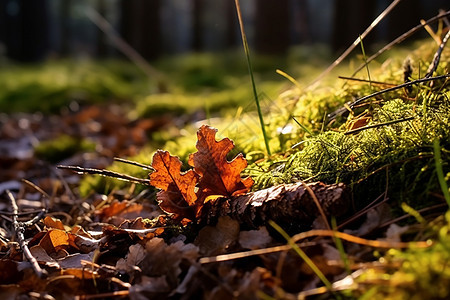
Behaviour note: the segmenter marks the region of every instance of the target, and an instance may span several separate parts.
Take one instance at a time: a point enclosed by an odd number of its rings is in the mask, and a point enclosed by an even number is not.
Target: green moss
[[[89,141],[85,139],[70,136],[66,135],[61,135],[54,139],[42,142],[37,145],[34,150],[37,157],[44,160],[54,163],[56,163],[75,154],[75,153],[93,151],[95,148],[95,143]]]
[[[425,84],[415,86],[412,91],[400,90],[384,94],[372,100],[370,105],[356,109],[347,117],[342,117],[330,123],[323,121],[326,114],[348,102],[381,89],[381,87],[362,82],[338,84],[334,87],[306,93],[296,89],[281,94],[278,100],[284,100],[290,109],[279,109],[279,116],[272,117],[270,126],[272,134],[275,126],[282,126],[281,115],[287,116],[292,115],[301,123],[301,127],[288,119],[283,122],[293,127],[290,134],[279,135],[278,140],[285,143],[284,151],[298,141],[297,146],[283,155],[274,156],[264,161],[259,161],[250,165],[245,173],[255,179],[255,189],[261,189],[276,184],[293,182],[297,180],[319,180],[329,183],[344,182],[353,187],[356,204],[363,205],[368,199],[374,199],[388,187],[390,192],[389,197],[398,201],[413,201],[419,207],[429,205],[428,196],[431,191],[439,191],[435,176],[431,145],[434,139],[440,139],[444,152],[450,149],[450,90],[444,81],[435,81],[432,86]],[[391,62],[378,69],[371,69],[372,80],[402,84],[401,60],[396,60],[391,57]],[[367,119],[367,125],[375,127],[350,134],[345,134],[359,119],[362,112]],[[417,51],[409,53],[430,62],[433,52],[426,48],[422,47]],[[436,74],[445,74],[447,64],[444,58]],[[447,151],[443,159],[445,172],[449,171],[449,157]],[[420,70],[415,69],[414,76],[426,73],[422,64]],[[443,57],[450,57],[448,50]],[[277,138],[272,135],[272,141]],[[407,119],[396,123],[392,122]]]
[[[0,71],[0,110],[7,113],[12,112],[31,112],[38,111],[46,113],[55,113],[73,101],[84,103],[96,103],[120,99],[129,99],[137,92],[148,93],[150,88],[141,71],[129,64],[118,62],[94,62],[87,60],[79,61],[50,61],[44,64],[8,66]]]

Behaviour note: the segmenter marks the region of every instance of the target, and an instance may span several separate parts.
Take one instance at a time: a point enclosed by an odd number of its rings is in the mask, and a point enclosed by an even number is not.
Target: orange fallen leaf
[[[198,151],[189,157],[189,164],[195,169],[181,173],[182,162],[176,157],[170,155],[168,151],[159,150],[154,154],[152,166],[155,171],[150,174],[150,184],[162,190],[156,195],[160,208],[169,213],[173,214],[179,220],[186,219],[191,221],[195,219],[199,220],[203,214],[203,205],[207,202],[214,202],[221,197],[230,198],[247,193],[253,184],[251,177],[241,178],[240,174],[248,164],[241,153],[231,161],[227,161],[227,155],[234,147],[233,142],[227,138],[217,142],[215,136],[217,129],[204,125],[197,132],[198,141],[196,146]]]
[[[61,230],[65,230],[63,223],[58,219],[50,217],[51,216],[46,216],[43,221],[45,226],[49,228],[59,229]]]
[[[69,237],[67,233],[65,231],[57,229],[50,229],[44,236],[39,243],[39,247],[40,245],[50,256],[50,254],[58,252],[60,250],[67,248],[69,245]]]
[[[215,136],[217,129],[211,127],[204,124],[197,132],[198,141],[196,145],[198,151],[189,157],[189,164],[194,167],[194,171],[201,176],[199,184],[202,200],[211,195],[221,195],[228,198],[247,193],[250,189],[254,182],[252,178],[249,177],[242,179],[240,174],[247,166],[247,162],[242,154],[237,155],[232,161],[227,161],[227,154],[234,148],[234,144],[230,139],[225,138],[218,142],[216,141]]]
[[[202,255],[210,256],[213,255],[218,255],[224,253],[227,248],[235,242],[237,241],[239,234],[240,229],[238,221],[234,220],[227,216],[223,216],[225,217],[220,217],[216,226],[205,226],[200,230],[198,235],[195,240],[194,244],[198,246]]]
[[[191,170],[181,173],[181,169],[182,163],[177,157],[170,155],[168,151],[158,150],[153,157],[152,167],[156,170],[150,174],[150,184],[162,190],[156,195],[160,208],[167,212],[175,214],[177,216],[181,216],[193,219],[198,211],[196,208],[200,206],[195,190],[199,177],[200,176]]]

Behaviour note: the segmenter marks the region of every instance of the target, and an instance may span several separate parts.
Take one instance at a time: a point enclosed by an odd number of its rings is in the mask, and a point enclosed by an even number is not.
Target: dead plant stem
[[[13,225],[17,240],[22,251],[27,260],[30,262],[32,268],[36,275],[40,278],[45,278],[48,274],[46,270],[42,269],[36,259],[32,254],[25,240],[24,232],[26,227],[35,224],[42,218],[46,211],[40,213],[36,217],[31,220],[27,222],[18,222],[18,213],[19,213],[17,204],[15,199],[12,193],[8,190],[5,190],[10,200],[13,211]]]

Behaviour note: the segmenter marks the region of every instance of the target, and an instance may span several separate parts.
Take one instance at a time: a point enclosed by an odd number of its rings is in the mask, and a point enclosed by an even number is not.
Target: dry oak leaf
[[[198,140],[196,146],[198,151],[189,157],[189,165],[194,166],[194,171],[201,176],[198,186],[200,195],[199,198],[204,199],[212,195],[221,195],[229,198],[247,193],[250,189],[254,182],[251,177],[241,178],[240,174],[247,166],[247,162],[242,154],[237,155],[232,161],[227,161],[227,154],[234,148],[234,144],[230,139],[225,138],[217,142],[215,138],[217,129],[203,124],[197,132]]]
[[[177,217],[184,217],[193,219],[201,209],[202,204],[195,193],[196,185],[199,179],[199,175],[192,170],[182,173],[181,168],[182,164],[178,157],[170,155],[169,151],[158,150],[153,157],[152,166],[155,171],[150,174],[150,184],[155,187],[162,190],[157,193],[157,198],[160,208],[169,213],[173,213]]]

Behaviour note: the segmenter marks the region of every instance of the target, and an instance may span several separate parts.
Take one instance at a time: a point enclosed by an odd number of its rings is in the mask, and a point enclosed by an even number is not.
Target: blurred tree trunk
[[[64,56],[66,56],[70,54],[70,43],[71,31],[70,26],[71,18],[70,13],[72,4],[72,0],[66,0],[61,2],[60,7],[61,32],[61,36],[60,37],[61,41],[60,48],[60,54]]]
[[[195,51],[200,51],[203,49],[202,40],[202,19],[203,5],[202,0],[192,0],[192,31],[193,29],[192,36],[192,49]]]
[[[225,46],[228,48],[236,46],[238,42],[236,31],[238,27],[237,15],[235,6],[234,1],[227,1],[226,4],[226,12],[225,10],[227,24],[226,25],[226,29]]]
[[[98,34],[97,39],[97,56],[103,58],[107,56],[108,52],[107,41],[105,33],[99,28],[97,30]],[[107,8],[105,0],[98,0],[97,5],[97,12],[106,19],[106,8]]]
[[[48,53],[49,49],[49,29],[48,22],[49,16],[47,0],[39,0],[29,1],[23,0],[21,1],[2,1],[4,13],[2,22],[4,27],[4,42],[6,47],[7,55],[11,58],[20,61],[24,61],[28,62],[37,61],[44,59]]]
[[[420,23],[420,19],[426,19],[432,16],[426,16],[422,10],[420,0],[410,0],[406,1],[402,1],[397,5],[395,9],[391,14],[387,16],[386,21],[388,25],[388,30],[386,30],[386,37],[389,41],[394,39]],[[423,38],[428,35],[423,31]],[[434,2],[438,3],[440,1],[434,0],[429,2]],[[439,12],[437,10],[433,13],[437,14]]]
[[[255,27],[255,35],[254,40],[255,46],[255,50],[260,53],[271,54],[282,54],[288,49],[290,42],[289,6],[290,0],[257,0],[256,2]]]
[[[334,31],[332,38],[332,46],[335,51],[341,52],[351,45],[365,30],[372,22],[376,16],[376,0],[336,0],[335,6]],[[365,44],[370,44],[373,39],[373,33],[364,40]]]
[[[121,0],[120,3],[121,18],[120,25],[120,31],[124,40],[145,58],[150,59],[156,59],[161,53],[161,37],[159,17],[160,5],[160,0]]]

